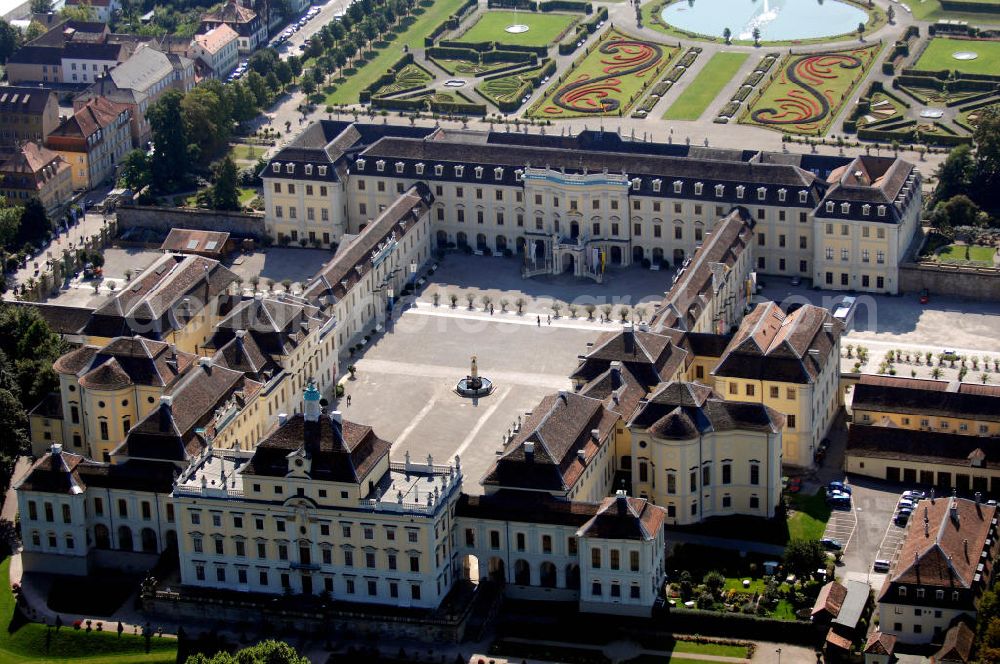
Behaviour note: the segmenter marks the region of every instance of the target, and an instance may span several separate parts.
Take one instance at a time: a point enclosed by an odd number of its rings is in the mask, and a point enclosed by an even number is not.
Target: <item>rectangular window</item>
[[[789,429],[796,429],[796,416],[793,414],[788,414],[786,417],[786,422]]]
[[[601,569],[601,549],[594,547],[591,551],[591,565],[593,569]]]
[[[611,549],[610,554],[610,570],[620,570],[620,551],[617,549]]]
[[[750,484],[755,485],[760,485],[760,466],[756,463],[752,463],[750,466]]]
[[[722,466],[722,484],[726,485],[731,483],[732,479],[732,469],[730,463],[724,463]]]
[[[640,560],[638,551],[629,551],[629,559],[630,571],[635,572],[639,572],[639,560]]]

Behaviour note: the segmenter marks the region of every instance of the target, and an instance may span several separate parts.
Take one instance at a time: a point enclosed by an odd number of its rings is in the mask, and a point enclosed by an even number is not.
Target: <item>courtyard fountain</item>
[[[472,356],[471,361],[470,373],[464,378],[458,381],[456,392],[461,396],[468,398],[476,398],[487,396],[492,393],[494,387],[491,380],[485,377],[479,376],[476,356]]]

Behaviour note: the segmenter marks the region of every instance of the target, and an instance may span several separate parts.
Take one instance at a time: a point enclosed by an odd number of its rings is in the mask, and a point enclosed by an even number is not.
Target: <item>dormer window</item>
[[[681,180],[677,180],[673,182],[673,189],[674,193],[681,193],[683,184]]]
[[[474,170],[476,179],[481,179],[483,174],[483,167],[479,166],[476,166]]]
[[[304,171],[306,176],[311,176],[313,171],[313,166],[310,164],[308,164],[304,166]]]
[[[767,191],[766,187],[758,187],[757,190],[757,196],[758,200],[765,200]]]
[[[434,166],[434,171],[436,176],[442,176],[443,174],[443,165],[438,164]]]
[[[800,190],[799,195],[799,202],[802,203],[806,203],[808,200],[808,191],[806,190]]]
[[[417,163],[415,166],[415,171],[417,175],[423,175],[425,167],[425,164],[421,162],[422,163]]]
[[[403,162],[400,161],[395,163],[395,170],[397,174],[401,174],[404,172],[404,168],[405,166]]]
[[[870,204],[863,204],[862,207],[862,214],[866,216],[870,215],[870,212],[871,208]]]
[[[898,589],[898,595],[901,597],[906,597],[907,595],[907,590],[906,586],[900,586]]]
[[[724,193],[725,186],[721,184],[716,184],[714,190],[715,188],[715,193],[716,197],[721,197],[725,194]]]
[[[288,174],[294,173],[295,169],[295,165],[292,163],[288,163],[285,167],[286,173],[290,173]]]
[[[384,172],[385,166],[385,161],[381,159],[376,162],[376,166],[377,172]]]
[[[847,202],[842,202],[841,205],[841,213],[844,214],[848,214],[850,211],[850,204]]]
[[[834,211],[835,203],[832,201],[827,201],[826,206],[825,205],[826,212],[831,213]]]
[[[886,214],[886,206],[884,205],[879,205],[877,208],[877,215],[880,217],[884,217]]]
[[[356,160],[356,166],[359,171],[363,171],[365,168],[366,160],[362,158],[360,158]]]
[[[280,169],[281,167],[280,163],[274,162],[276,163],[272,163],[272,172],[276,173],[280,173]]]
[[[695,195],[702,195],[703,189],[703,183],[697,181],[694,185],[694,191]]]
[[[327,174],[327,169],[328,167],[324,165],[320,165],[319,167],[318,165],[318,172],[319,176],[326,176]]]
[[[743,199],[745,191],[745,186],[739,184],[736,188],[737,199]],[[717,195],[719,195],[719,185],[716,188]]]
[[[460,165],[456,165],[454,168],[454,172],[456,177],[463,177],[464,173],[464,166]]]
[[[631,180],[631,184],[632,190],[637,191],[640,189],[641,185],[641,178],[634,178]]]
[[[654,179],[652,182],[652,188],[653,192],[658,193],[660,192],[662,183],[662,180],[658,179]]]
[[[523,181],[524,177],[524,173],[522,169],[516,169],[515,172],[515,181],[519,182]]]
[[[494,176],[495,180],[499,181],[502,180],[503,176],[504,169],[502,167],[498,167],[494,169]]]
[[[787,194],[787,190],[783,188],[782,188],[778,190],[778,198],[779,202],[785,202],[786,200]]]

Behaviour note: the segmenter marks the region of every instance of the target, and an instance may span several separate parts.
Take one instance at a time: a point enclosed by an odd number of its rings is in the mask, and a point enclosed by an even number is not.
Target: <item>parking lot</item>
[[[851,542],[857,523],[857,518],[853,510],[833,510],[823,535],[823,539],[836,539],[842,546],[842,551],[846,554],[850,546]]]

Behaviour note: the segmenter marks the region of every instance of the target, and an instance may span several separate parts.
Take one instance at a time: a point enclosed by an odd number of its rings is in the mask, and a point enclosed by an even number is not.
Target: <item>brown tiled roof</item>
[[[87,486],[81,479],[77,468],[82,464],[93,463],[81,455],[68,452],[57,454],[47,453],[35,462],[19,483],[14,487],[18,490],[76,495],[82,493]]]
[[[997,507],[964,499],[952,497],[921,500],[913,510],[913,516],[901,546],[896,565],[884,587],[879,601],[883,601],[890,589],[903,584],[950,589],[970,589],[979,584],[974,580],[986,540],[991,537],[992,522]],[[984,578],[989,578],[989,570],[983,570]]]
[[[739,210],[735,210],[724,218],[695,252],[687,266],[680,270],[665,298],[659,305],[651,323],[652,329],[659,331],[666,327],[685,330],[693,328],[697,320],[708,307],[715,294],[722,286],[722,281],[751,241],[755,222],[749,215],[744,216]]]
[[[80,378],[80,386],[88,390],[109,391],[120,390],[132,385],[131,378],[114,357],[110,357]]]
[[[472,496],[462,493],[456,506],[456,516],[468,517],[476,519],[520,522],[577,527],[581,527],[596,514],[599,507],[598,504],[570,501],[554,497],[547,493],[501,490],[491,494],[478,496]]]
[[[854,387],[853,410],[866,410],[927,416],[962,417],[988,421],[1000,421],[1000,393],[959,387],[957,391],[951,391],[949,382],[911,379],[897,379],[893,382],[881,380],[863,380]],[[970,388],[979,388],[976,384]]]
[[[974,456],[983,466],[993,467],[1000,463],[1000,438],[935,431],[924,431],[876,425],[851,424],[846,451],[848,456],[905,460],[918,462],[969,467]]]
[[[60,305],[45,303],[11,302],[10,305],[19,306],[29,306],[36,309],[54,332],[61,335],[74,335],[79,334],[93,313],[93,309],[64,305]]]
[[[990,396],[1000,397],[1000,385],[972,383],[963,383],[958,384],[957,392],[960,394],[970,394]]]
[[[696,383],[672,381],[657,388],[646,401],[641,402],[628,424],[630,428],[646,430],[654,437],[667,440],[686,440],[710,431],[747,430],[777,433],[783,425],[783,416],[763,404],[723,400],[707,386]]]
[[[0,113],[24,114],[39,115],[44,112],[50,100],[57,105],[54,91],[48,88],[12,86],[0,86]]]
[[[254,337],[263,352],[275,355],[287,355],[300,345],[310,331],[321,325],[325,318],[316,307],[309,304],[305,300],[283,294],[278,296],[268,297],[257,297],[240,302],[217,326],[212,343],[217,347],[227,344],[234,337],[237,330],[245,330]]]
[[[214,21],[228,23],[248,23],[258,16],[252,9],[245,7],[235,0],[230,0],[227,2],[223,3],[217,11],[204,14],[201,19],[204,21]]]
[[[839,362],[839,357],[831,356],[844,326],[823,308],[807,304],[786,315],[774,301],[760,304],[743,319],[726,352],[713,372],[715,376],[807,384],[812,383],[830,361]]]
[[[612,362],[621,362],[647,387],[669,380],[684,363],[687,357],[687,352],[673,344],[670,336],[627,326],[622,331],[604,333],[600,335],[594,345],[571,376],[573,379],[589,381],[607,370]]]
[[[234,337],[216,351],[213,360],[217,365],[245,373],[256,380],[264,381],[278,372],[281,368],[265,354],[259,347],[252,334],[248,334],[243,331],[237,331]]]
[[[61,172],[71,168],[65,159],[55,152],[30,141],[24,143],[19,149],[10,154],[0,166],[0,180],[4,180],[5,188],[29,189],[34,190],[41,189],[45,183],[53,179]]]
[[[949,381],[874,374],[862,374],[858,384],[888,387],[897,387],[935,391],[947,391],[949,388]]]
[[[610,539],[641,540],[646,541],[654,539],[662,527],[665,511],[661,508],[649,503],[645,499],[629,497],[620,492],[617,496],[604,498],[594,517],[578,530],[577,536]]]
[[[100,463],[71,452],[63,451],[59,454],[54,454],[50,451],[37,460],[16,488],[20,491],[55,493],[74,495],[84,493],[89,486],[158,493],[167,493],[171,491],[176,470],[173,465],[135,460],[114,464]]]
[[[315,302],[325,296],[339,299],[372,268],[371,255],[381,244],[392,238],[400,239],[428,212],[431,196],[425,185],[419,183],[398,198],[370,223],[345,247],[341,247],[333,259],[326,264],[305,290],[305,298]],[[333,304],[331,300],[325,304]]]
[[[169,252],[222,255],[230,236],[229,232],[172,228],[160,247],[161,250]]]
[[[130,431],[120,449],[130,457],[137,458],[182,461],[198,454],[207,444],[216,410],[234,397],[244,405],[259,392],[260,384],[248,378],[241,372],[217,366],[196,366],[164,393],[173,400],[170,405],[160,404],[158,408],[152,411]]]
[[[934,655],[933,660],[936,664],[965,664],[971,660],[975,637],[975,633],[965,620],[960,620],[949,628],[945,634],[942,646]]]
[[[834,628],[830,628],[827,633],[825,640],[828,644],[845,651],[849,651],[853,644],[852,639],[838,632]]]
[[[817,597],[812,610],[811,615],[814,620],[818,614],[825,612],[829,619],[837,617],[847,595],[847,588],[838,582],[834,581],[830,581],[822,587]]]
[[[602,400],[606,408],[615,412],[624,419],[629,419],[642,398],[646,395],[646,386],[634,375],[630,369],[620,362],[612,362],[607,370],[597,376],[580,388],[579,394],[593,398]]]
[[[132,335],[132,326],[137,326],[136,332],[151,338],[159,338],[174,329],[179,329],[204,306],[218,295],[223,294],[236,279],[236,275],[217,261],[199,256],[172,254],[165,254],[120,291],[108,302],[96,310],[84,330],[85,334],[108,337]],[[191,309],[187,309],[182,301],[189,297]]]
[[[338,424],[331,416],[321,415],[318,422],[307,422],[302,414],[297,414],[268,434],[257,447],[253,457],[244,470],[245,475],[284,477],[288,471],[287,455],[303,447],[311,457],[310,477],[315,480],[360,483],[367,476],[380,460],[389,454],[390,443],[378,437],[371,427],[347,421]]]
[[[56,373],[77,375],[83,369],[90,366],[91,362],[100,349],[96,346],[86,345],[70,351],[59,357],[53,364],[53,369]]]
[[[117,104],[102,97],[98,97],[88,101],[84,106],[74,112],[74,114],[61,123],[49,136],[59,137],[78,138],[86,142],[100,130],[105,130],[114,124],[121,113],[127,111],[128,107],[123,104]]]
[[[896,639],[894,635],[883,633],[877,630],[869,634],[864,652],[867,654],[880,655],[892,655],[895,647]]]
[[[547,491],[565,491],[571,488],[600,449],[601,444],[619,419],[617,414],[605,408],[601,400],[567,392],[545,396],[527,419],[518,435],[508,443],[502,455],[487,473],[483,481],[486,485]],[[596,429],[597,437],[592,434]]]
[[[87,389],[116,390],[135,384],[162,387],[170,385],[193,363],[195,356],[187,353],[178,353],[174,347],[168,344],[138,336],[114,338],[101,348],[94,346],[83,346],[60,357],[53,365],[55,372],[67,375],[76,375],[80,377],[80,384]]]

